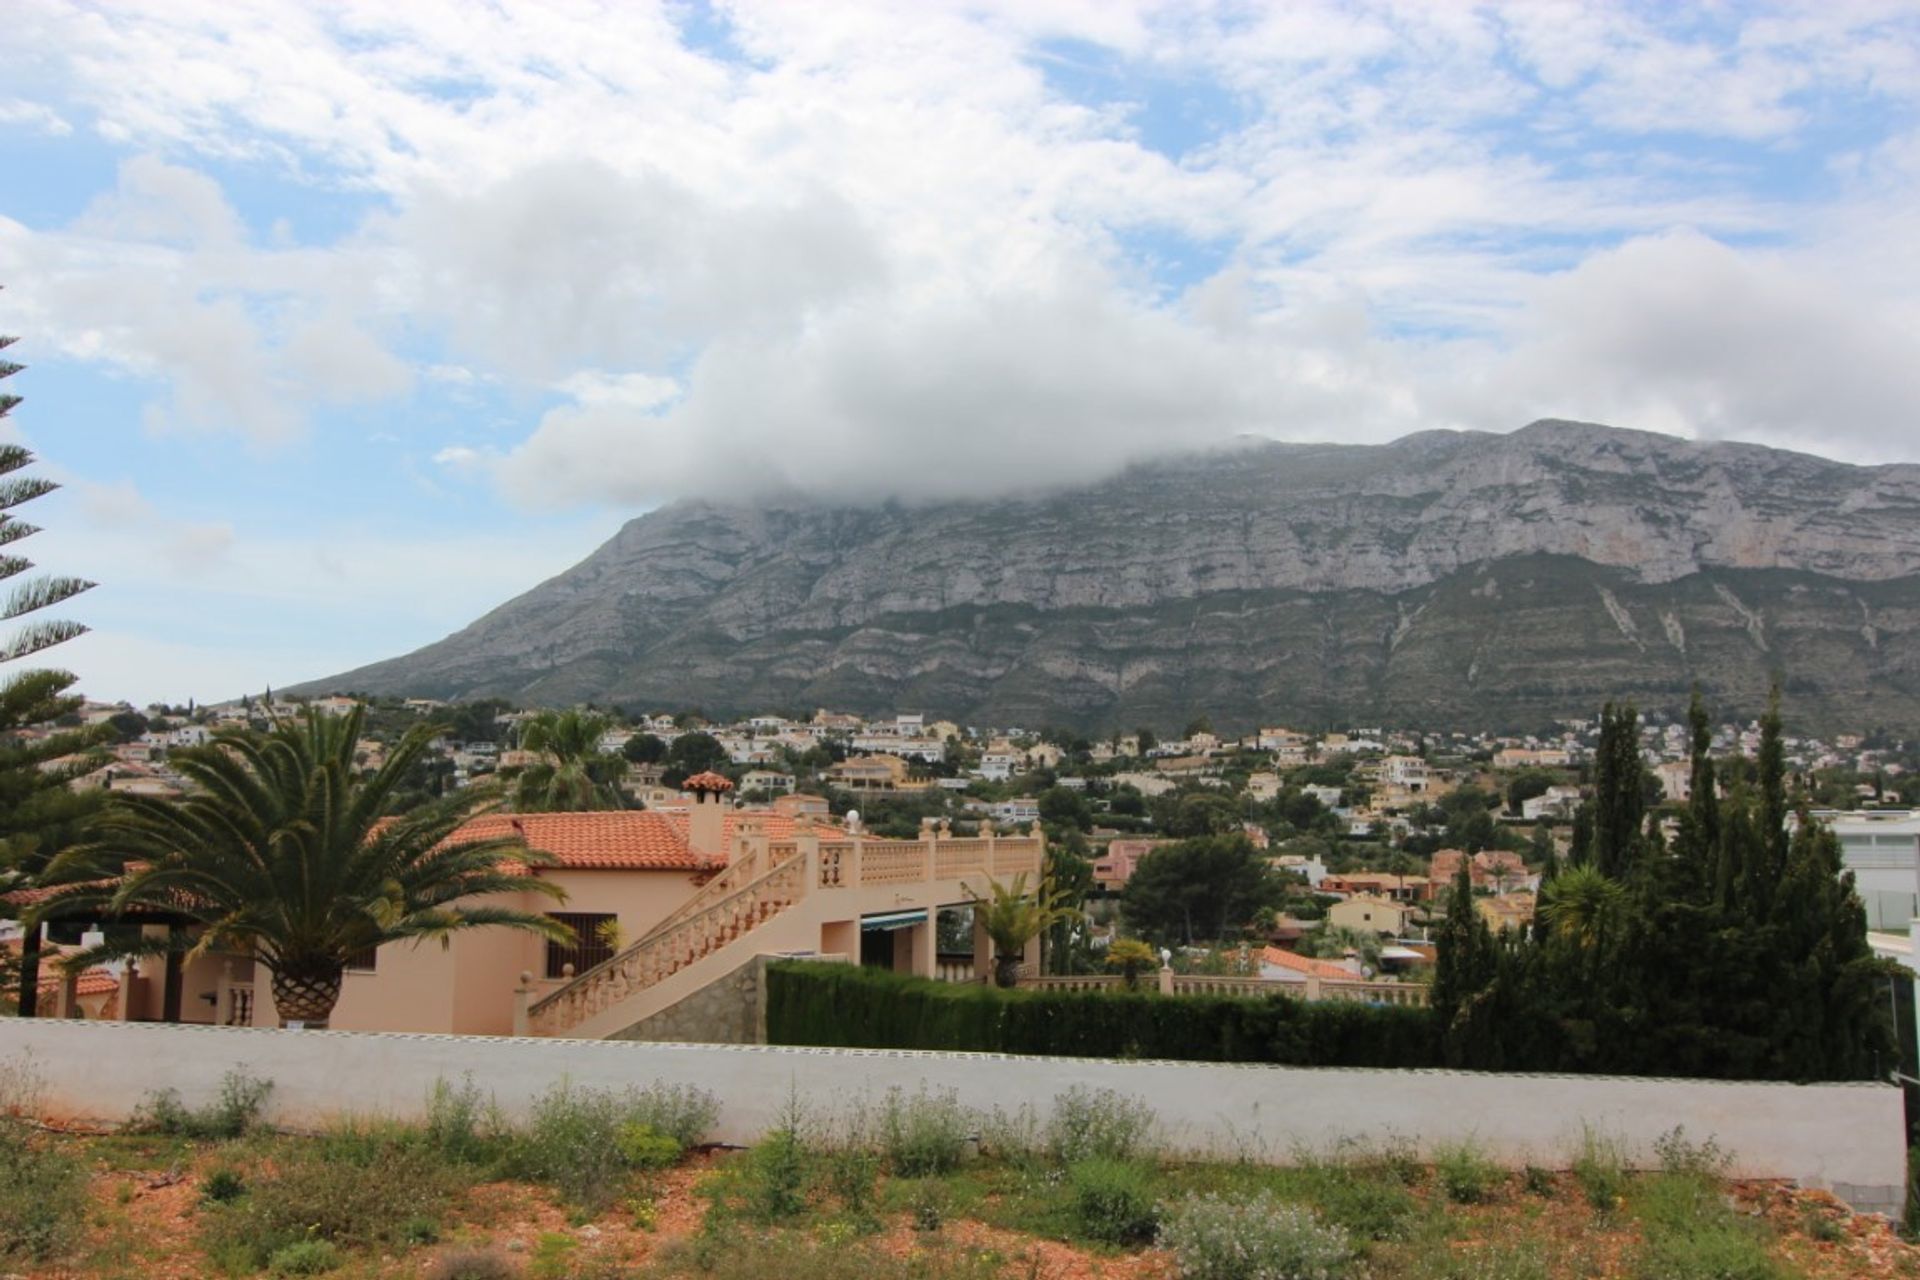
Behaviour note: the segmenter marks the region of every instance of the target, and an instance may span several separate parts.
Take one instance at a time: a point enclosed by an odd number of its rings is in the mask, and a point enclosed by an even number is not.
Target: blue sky
[[[402,6],[175,2],[149,9],[16,0],[0,85],[0,331],[21,335],[13,428],[67,487],[32,507],[39,563],[102,582],[67,611],[95,631],[58,652],[95,696],[209,700],[322,675],[427,643],[586,554],[625,519],[676,498],[933,499],[1085,482],[1143,456],[1236,438],[1382,440],[1434,426],[1505,431],[1547,414],[1805,448],[1861,463],[1920,461],[1919,228],[1920,7],[1907,2],[1780,5],[1316,3],[622,4],[566,11],[421,0]]]

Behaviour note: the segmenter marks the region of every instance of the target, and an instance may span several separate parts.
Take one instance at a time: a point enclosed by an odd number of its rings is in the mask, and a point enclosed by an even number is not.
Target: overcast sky
[[[1094,478],[1134,458],[1238,436],[1376,441],[1435,426],[1507,431],[1543,415],[1800,447],[1853,461],[1920,460],[1920,3],[1199,3],[1009,0],[1005,3],[529,4],[0,1],[0,331],[22,335],[14,426],[68,488],[29,509],[47,531],[24,546],[45,566],[103,582],[66,611],[97,631],[55,652],[96,696],[205,700],[333,672],[429,642],[585,554],[624,519],[673,497],[786,490],[853,499],[983,494]]]

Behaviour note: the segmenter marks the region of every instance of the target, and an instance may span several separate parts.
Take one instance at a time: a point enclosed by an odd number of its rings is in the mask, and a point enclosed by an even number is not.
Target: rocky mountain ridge
[[[829,704],[857,709],[912,708],[988,721],[1128,725],[1205,711],[1228,723],[1314,716],[1502,726],[1586,712],[1608,695],[1671,702],[1696,680],[1735,709],[1752,705],[1777,671],[1797,689],[1803,719],[1920,723],[1920,466],[1857,467],[1747,444],[1701,443],[1580,423],[1540,422],[1507,435],[1430,431],[1382,446],[1255,444],[1136,466],[1102,483],[1037,498],[844,508],[800,501],[679,503],[635,519],[583,562],[420,651],[302,687],[556,701],[583,699],[728,711]]]

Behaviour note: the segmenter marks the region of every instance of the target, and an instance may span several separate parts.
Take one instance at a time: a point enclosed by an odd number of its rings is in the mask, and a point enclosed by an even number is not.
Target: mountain
[[[921,710],[974,723],[1174,728],[1204,710],[1224,729],[1262,722],[1530,728],[1625,695],[1648,709],[1680,707],[1696,681],[1725,713],[1754,713],[1778,672],[1796,726],[1920,729],[1920,465],[1860,467],[1747,444],[1705,443],[1573,422],[1543,421],[1509,434],[1434,431],[1378,446],[1259,443],[1136,466],[1105,482],[1044,497],[846,508],[802,502],[681,502],[633,520],[587,559],[434,645],[294,690],[509,697],[526,704],[592,700],[641,708]]]

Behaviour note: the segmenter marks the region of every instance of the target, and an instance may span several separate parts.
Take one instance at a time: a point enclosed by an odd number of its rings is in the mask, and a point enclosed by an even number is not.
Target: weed
[[[307,1239],[288,1244],[274,1251],[267,1265],[270,1274],[277,1277],[296,1277],[321,1275],[338,1268],[342,1260],[338,1250],[331,1242],[321,1239]]]
[[[150,1093],[133,1116],[129,1126],[137,1131],[200,1139],[227,1140],[239,1138],[257,1126],[267,1098],[273,1087],[272,1081],[251,1076],[242,1064],[224,1074],[215,1100],[197,1109],[186,1106],[177,1091],[169,1088]]]
[[[746,1232],[719,1237],[705,1235],[664,1247],[649,1268],[649,1275],[697,1277],[701,1280],[865,1280],[1012,1280],[1003,1259],[990,1251],[950,1248],[929,1240],[901,1257],[867,1242],[822,1239],[791,1232],[765,1234]]]
[[[230,1168],[217,1168],[208,1173],[201,1186],[201,1198],[208,1203],[225,1204],[237,1200],[247,1192],[246,1184],[242,1174]]]
[[[1377,1165],[1354,1159],[1325,1160],[1309,1157],[1280,1175],[1280,1183],[1293,1186],[1330,1222],[1357,1239],[1376,1241],[1396,1239],[1405,1235],[1420,1205],[1405,1183]]]
[[[578,1241],[572,1237],[561,1233],[544,1233],[538,1237],[530,1256],[529,1275],[533,1280],[567,1280],[572,1270],[573,1253],[578,1249]]]
[[[1172,1254],[1182,1280],[1340,1280],[1353,1274],[1357,1254],[1346,1230],[1323,1222],[1308,1208],[1282,1201],[1265,1191],[1248,1199],[1231,1199],[1210,1195],[1186,1197],[1170,1210],[1161,1231],[1161,1242]]]
[[[1117,1245],[1141,1244],[1152,1240],[1158,1225],[1158,1212],[1152,1192],[1152,1172],[1139,1164],[1095,1156],[1069,1166],[1068,1177],[1072,1191],[1075,1216],[1080,1233],[1091,1240]]]
[[[1622,1204],[1629,1181],[1624,1157],[1618,1142],[1588,1127],[1583,1132],[1581,1147],[1571,1164],[1571,1172],[1591,1207],[1602,1214],[1611,1214]]]
[[[1653,1147],[1663,1173],[1692,1175],[1713,1178],[1724,1176],[1732,1161],[1732,1155],[1720,1147],[1711,1136],[1701,1143],[1695,1143],[1686,1138],[1685,1127],[1681,1124],[1654,1140]]]
[[[1449,1201],[1458,1204],[1476,1204],[1491,1200],[1503,1176],[1501,1169],[1486,1157],[1477,1146],[1468,1141],[1441,1147],[1434,1155],[1434,1168],[1441,1188]]]
[[[84,1225],[87,1208],[87,1169],[78,1157],[34,1135],[24,1122],[0,1115],[0,1259],[21,1258],[38,1261],[65,1253],[76,1243]]]
[[[822,1181],[827,1192],[840,1203],[852,1227],[863,1234],[879,1229],[880,1223],[875,1211],[876,1186],[879,1169],[879,1158],[869,1151],[858,1148],[847,1148],[826,1153],[821,1159]]]
[[[1522,1182],[1527,1193],[1538,1196],[1551,1197],[1556,1189],[1553,1171],[1529,1162],[1524,1168],[1522,1175]]]
[[[717,1112],[710,1096],[697,1090],[660,1087],[622,1092],[575,1088],[564,1082],[535,1102],[528,1127],[515,1138],[507,1165],[510,1172],[554,1186],[573,1205],[596,1212],[614,1202],[625,1187],[625,1175],[636,1168],[657,1168],[674,1161],[687,1144],[702,1139]]]
[[[799,1216],[807,1210],[806,1190],[814,1156],[805,1136],[806,1119],[796,1094],[790,1094],[776,1125],[747,1154],[744,1166],[744,1188],[748,1211],[759,1221],[773,1223]]]
[[[914,1230],[924,1233],[938,1232],[944,1224],[947,1212],[947,1191],[937,1179],[927,1179],[916,1182],[909,1195],[909,1205]]]
[[[445,1158],[467,1164],[486,1164],[498,1159],[504,1134],[497,1110],[483,1101],[479,1090],[468,1075],[457,1088],[444,1080],[437,1080],[430,1098],[423,1136],[427,1145]]]
[[[1154,1113],[1144,1103],[1111,1090],[1075,1086],[1055,1097],[1045,1136],[1048,1153],[1059,1164],[1070,1165],[1091,1158],[1128,1160],[1144,1149],[1155,1125]]]
[[[1784,1273],[1768,1254],[1765,1231],[1740,1215],[1729,1204],[1716,1178],[1699,1172],[1668,1172],[1641,1179],[1630,1196],[1633,1214],[1641,1222],[1643,1241],[1634,1259],[1631,1274],[1638,1280],[1778,1280]]]
[[[1801,1226],[1803,1233],[1818,1243],[1836,1244],[1846,1240],[1846,1231],[1839,1221],[1832,1217],[1809,1209],[1802,1217]]]
[[[521,1271],[511,1259],[490,1249],[462,1249],[443,1254],[425,1273],[425,1280],[517,1280]]]
[[[965,1156],[975,1128],[972,1115],[961,1107],[953,1093],[929,1093],[923,1090],[910,1095],[897,1088],[889,1092],[881,1121],[881,1141],[890,1171],[901,1177],[924,1177],[947,1173],[957,1168]]]

